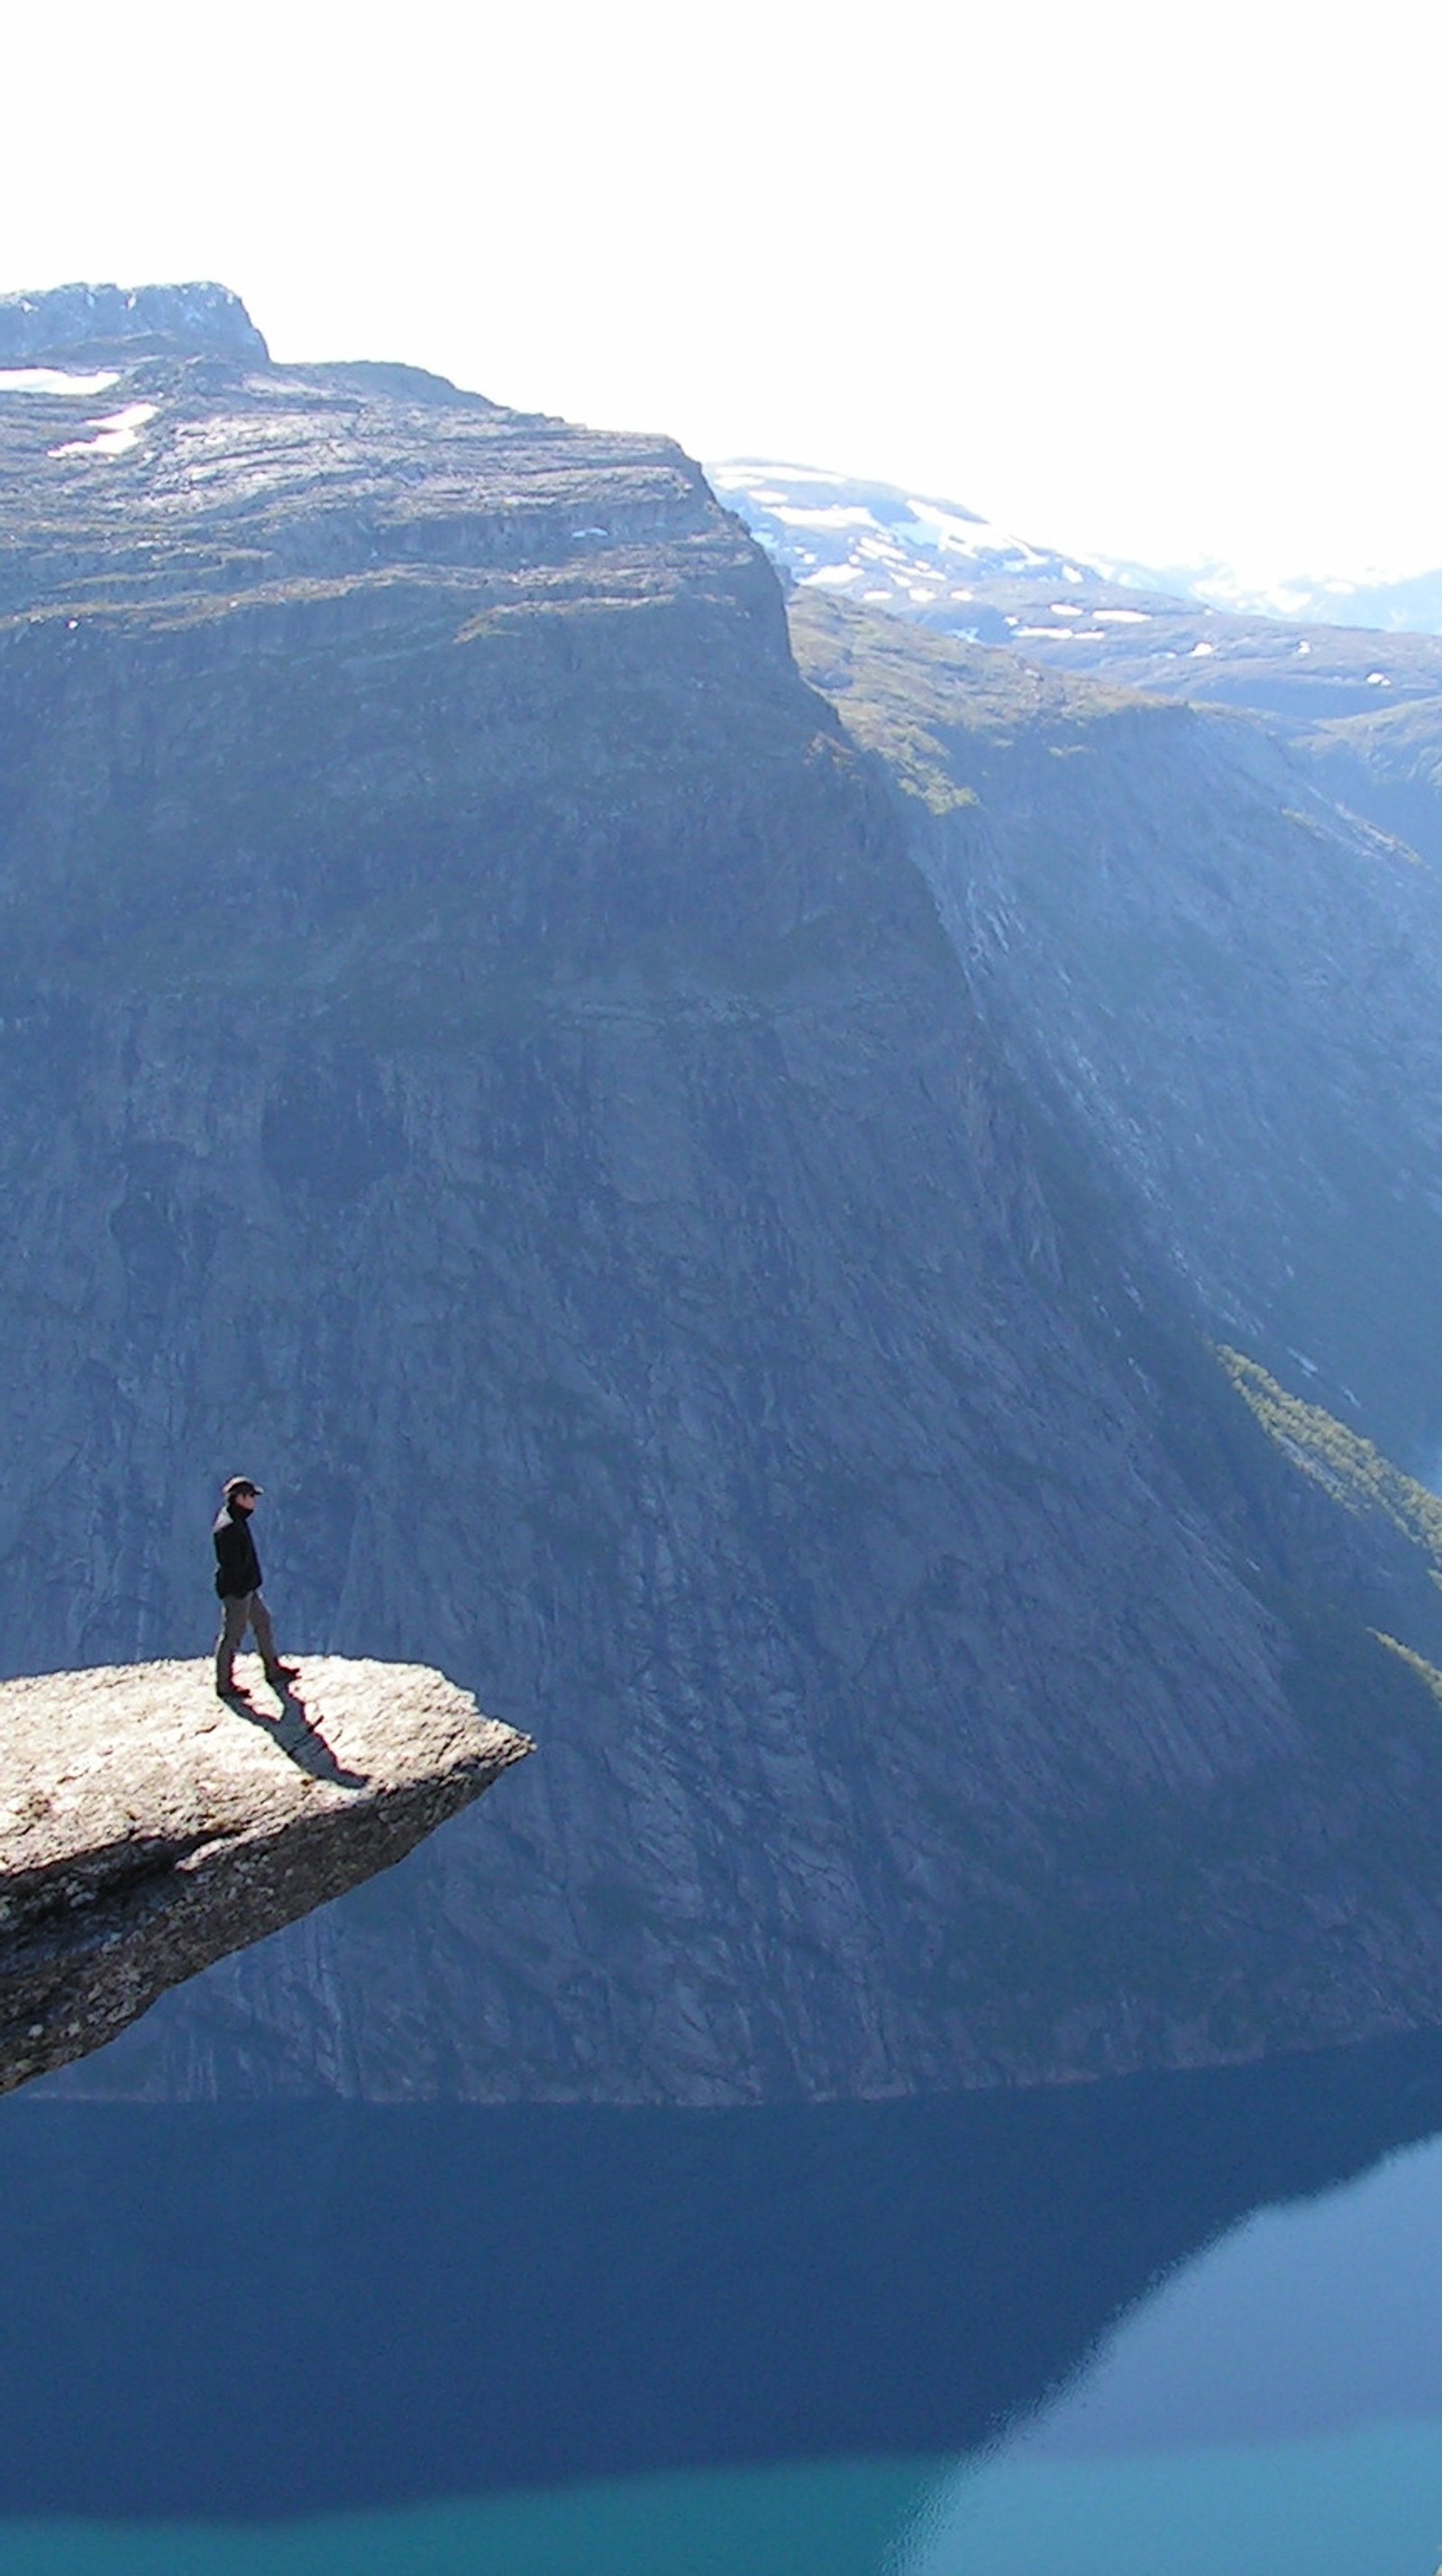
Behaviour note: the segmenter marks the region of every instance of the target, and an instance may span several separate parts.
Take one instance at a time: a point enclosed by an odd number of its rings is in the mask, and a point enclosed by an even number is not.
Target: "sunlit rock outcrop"
[[[261,1686],[249,1701],[218,1702],[208,1663],[163,1663],[55,1674],[0,1685],[0,2091],[88,2053],[149,2007],[158,1995],[228,1952],[265,1936],[393,1863],[530,1750],[528,1738],[480,1716],[470,1696],[427,1668],[322,1658],[281,1693]]]

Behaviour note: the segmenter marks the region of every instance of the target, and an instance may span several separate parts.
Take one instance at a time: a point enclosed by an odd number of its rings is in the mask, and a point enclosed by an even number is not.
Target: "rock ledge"
[[[309,1660],[284,1695],[260,1685],[248,1707],[218,1702],[209,1661],[101,1668],[0,1683],[0,2093],[96,2049],[172,1986],[389,1866],[532,1749],[529,1738],[481,1716],[469,1695],[428,1668],[327,1658]]]

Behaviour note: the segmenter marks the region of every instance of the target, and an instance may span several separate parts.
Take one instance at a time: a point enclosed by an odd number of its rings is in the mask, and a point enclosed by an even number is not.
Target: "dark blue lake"
[[[0,2107],[0,2567],[12,2576],[728,2576],[1423,2576],[1434,2576],[1442,2546],[1442,2142],[1442,2040],[1427,2039],[1257,2069],[965,2101],[700,2114],[326,2105],[103,2106],[22,2096]]]

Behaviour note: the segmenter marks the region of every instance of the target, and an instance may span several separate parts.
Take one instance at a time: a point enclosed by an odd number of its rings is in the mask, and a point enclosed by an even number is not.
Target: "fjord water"
[[[101,2105],[19,2096],[0,2111],[0,2566],[24,2576],[677,2576],[1265,2576],[1432,2576],[1442,2532],[1442,2143],[1442,2040],[1423,2039],[1249,2070],[951,2101],[713,2113],[321,2104]]]

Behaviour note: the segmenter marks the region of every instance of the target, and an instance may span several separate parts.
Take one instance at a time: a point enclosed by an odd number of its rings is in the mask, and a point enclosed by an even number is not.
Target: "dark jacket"
[[[262,1573],[247,1516],[227,1503],[215,1519],[213,1537],[217,1560],[216,1591],[222,1599],[244,1596],[261,1589]]]

